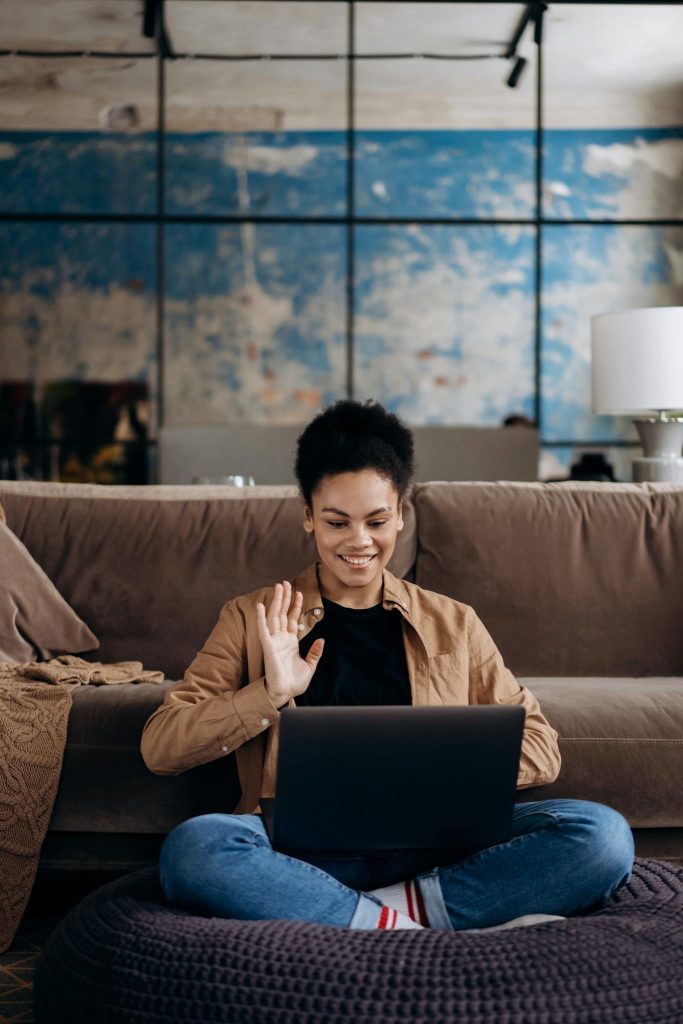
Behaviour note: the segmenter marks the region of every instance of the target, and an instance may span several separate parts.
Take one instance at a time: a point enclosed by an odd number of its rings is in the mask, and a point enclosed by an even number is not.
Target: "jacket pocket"
[[[465,705],[469,703],[468,660],[466,652],[458,651],[435,655],[428,661],[429,675],[430,699],[435,704],[440,703],[446,705]]]

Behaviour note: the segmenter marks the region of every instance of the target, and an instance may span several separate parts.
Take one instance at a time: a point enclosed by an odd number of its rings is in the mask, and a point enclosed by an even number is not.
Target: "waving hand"
[[[307,689],[323,652],[324,639],[318,638],[312,645],[305,659],[300,658],[298,622],[304,595],[298,590],[293,595],[290,581],[275,584],[273,597],[267,612],[264,603],[257,603],[257,628],[263,651],[267,692],[274,705],[280,707]]]

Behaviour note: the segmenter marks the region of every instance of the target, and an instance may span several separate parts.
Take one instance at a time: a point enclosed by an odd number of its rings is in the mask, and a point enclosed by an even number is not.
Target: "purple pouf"
[[[478,935],[436,930],[387,932],[357,931],[291,921],[250,922],[194,916],[170,907],[163,898],[155,869],[145,869],[102,887],[68,914],[48,940],[38,964],[34,989],[36,1024],[313,1024],[623,1024],[683,1023],[683,868],[663,861],[637,859],[632,878],[605,907],[593,913],[543,925]]]

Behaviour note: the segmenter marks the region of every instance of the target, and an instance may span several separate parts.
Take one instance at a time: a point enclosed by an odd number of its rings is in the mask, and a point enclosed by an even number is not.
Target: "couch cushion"
[[[115,487],[71,484],[33,484],[0,481],[0,496],[9,524],[76,612],[84,618],[101,641],[97,661],[141,660],[145,668],[162,670],[169,679],[180,678],[216,623],[222,605],[233,597],[293,576],[317,557],[313,541],[303,529],[303,505],[294,487],[257,487],[241,489],[194,486]],[[405,524],[389,567],[398,577],[408,574],[414,565],[416,541],[413,505],[408,496],[404,509]]]
[[[90,651],[98,646],[97,638],[63,598],[54,585],[23,544],[0,519],[0,661],[20,663],[49,659],[60,654]]]
[[[423,587],[444,593],[474,607],[488,628],[511,670],[524,675],[683,676],[683,585],[683,486],[591,483],[531,484],[434,483],[416,486],[414,496],[419,528],[416,582]]]
[[[156,776],[147,769],[140,754],[140,740],[144,723],[162,701],[171,682],[159,685],[146,683],[111,686],[82,686],[74,689],[61,777],[49,828],[53,832],[165,833],[186,818],[211,811],[231,812],[240,796],[233,754],[177,776]]]
[[[683,826],[683,794],[679,783],[683,773],[683,678],[634,679],[630,678],[519,678],[538,698],[543,712],[558,733],[563,765],[557,782],[547,786],[519,791],[518,800],[557,798],[586,799],[608,804],[623,813],[633,828],[673,828]],[[147,718],[159,706],[170,683],[105,687],[83,686],[75,689],[60,783],[49,830],[76,832],[166,833],[179,822],[197,814],[217,810],[231,812],[240,797],[233,754],[177,776],[160,777],[148,771],[139,752],[140,737]]]
[[[520,799],[578,798],[604,803],[620,811],[634,828],[674,827],[683,825],[683,678],[520,678],[538,698],[544,715],[558,732],[562,763],[559,778],[551,785],[520,791]]]

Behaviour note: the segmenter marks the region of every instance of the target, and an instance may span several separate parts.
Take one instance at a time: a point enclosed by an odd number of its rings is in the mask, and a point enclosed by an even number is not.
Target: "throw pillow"
[[[26,548],[4,523],[0,521],[0,661],[25,662],[50,659],[64,653],[74,654],[99,647],[99,641],[61,596],[47,575],[34,560]]]

